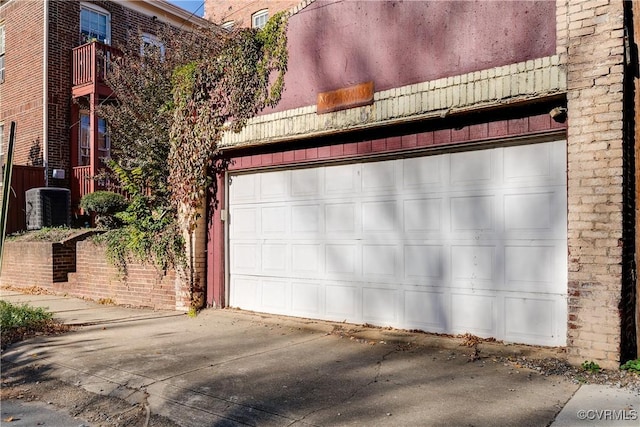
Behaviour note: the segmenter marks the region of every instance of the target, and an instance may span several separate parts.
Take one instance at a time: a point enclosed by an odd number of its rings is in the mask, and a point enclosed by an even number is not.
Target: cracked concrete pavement
[[[478,360],[472,360],[472,348],[460,346],[460,340],[410,332],[266,315],[229,310],[204,310],[194,319],[180,313],[100,305],[87,301],[51,295],[26,295],[2,289],[0,296],[7,301],[46,307],[65,323],[80,325],[75,331],[61,335],[37,337],[10,347],[2,356],[3,363],[38,365],[45,374],[96,393],[148,405],[152,413],[165,416],[182,426],[257,425],[261,426],[352,425],[383,426],[409,425],[540,426],[549,425],[579,387],[560,377],[547,376],[500,361],[495,355],[530,354],[540,357],[553,356],[555,351],[522,346],[482,345]]]

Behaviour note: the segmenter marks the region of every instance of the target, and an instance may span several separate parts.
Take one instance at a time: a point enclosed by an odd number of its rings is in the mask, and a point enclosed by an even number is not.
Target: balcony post
[[[98,168],[98,151],[97,147],[98,139],[98,119],[96,110],[98,97],[96,93],[91,93],[90,96],[90,172],[89,193],[95,192],[96,188],[96,182],[95,178]]]

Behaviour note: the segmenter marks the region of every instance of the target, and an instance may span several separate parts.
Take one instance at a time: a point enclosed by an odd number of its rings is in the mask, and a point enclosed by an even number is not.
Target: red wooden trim
[[[230,171],[289,164],[326,159],[338,159],[361,156],[371,154],[400,152],[404,150],[432,146],[442,146],[474,142],[488,141],[499,138],[529,136],[560,129],[566,129],[566,123],[556,123],[547,113],[523,118],[503,120],[471,125],[456,129],[441,129],[419,133],[357,142],[337,144],[301,149],[295,149],[259,155],[246,155],[231,158],[231,163],[229,167]]]
[[[213,211],[211,217],[212,222],[209,226],[208,230],[207,253],[207,305],[221,308],[226,306],[225,293],[225,225],[222,219],[222,211],[225,207],[225,185],[224,173],[217,176],[217,192],[215,196],[218,202],[217,209],[214,209],[214,200],[209,200],[209,208]]]

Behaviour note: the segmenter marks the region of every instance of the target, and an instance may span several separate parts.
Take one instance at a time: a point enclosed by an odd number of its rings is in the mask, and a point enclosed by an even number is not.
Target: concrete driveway
[[[412,425],[449,426],[494,426],[499,425],[548,426],[579,387],[563,378],[542,375],[501,361],[499,355],[528,352],[539,357],[553,356],[553,352],[529,347],[482,344],[478,355],[458,339],[436,337],[424,334],[256,314],[230,310],[203,310],[195,319],[179,313],[107,306],[72,298],[46,295],[29,295],[3,290],[0,297],[7,301],[47,307],[66,323],[81,325],[77,330],[63,335],[35,338],[12,346],[2,356],[2,361],[18,364],[36,363],[50,375],[93,392],[146,402],[153,413],[163,415],[184,426],[258,425],[263,426],[325,426],[348,425],[385,426]]]

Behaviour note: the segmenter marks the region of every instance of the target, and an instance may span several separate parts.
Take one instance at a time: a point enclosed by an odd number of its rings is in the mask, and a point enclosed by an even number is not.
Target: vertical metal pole
[[[16,122],[11,122],[10,129],[10,134],[6,162],[4,171],[3,184],[2,205],[0,213],[0,275],[2,270],[2,264],[4,244],[6,233],[7,218],[8,212],[12,172],[13,154],[14,147]]]

